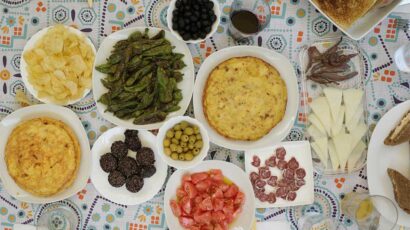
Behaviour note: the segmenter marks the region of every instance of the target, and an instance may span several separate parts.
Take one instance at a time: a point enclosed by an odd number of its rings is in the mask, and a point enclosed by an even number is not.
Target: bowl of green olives
[[[207,155],[209,148],[209,138],[206,130],[200,122],[193,118],[185,116],[177,116],[166,121],[159,130],[157,137],[157,146],[159,154],[168,165],[178,169],[185,169],[193,167],[201,162]]]

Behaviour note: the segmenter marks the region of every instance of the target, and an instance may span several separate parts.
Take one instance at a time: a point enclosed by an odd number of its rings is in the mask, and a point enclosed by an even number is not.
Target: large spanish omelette
[[[275,68],[259,58],[251,57],[236,57],[223,62],[212,71],[207,80],[203,95],[203,107],[205,116],[211,126],[220,134],[228,138],[236,140],[245,140],[249,141],[259,139],[271,131],[283,118],[285,113],[287,102],[287,90],[286,85],[279,73]]]

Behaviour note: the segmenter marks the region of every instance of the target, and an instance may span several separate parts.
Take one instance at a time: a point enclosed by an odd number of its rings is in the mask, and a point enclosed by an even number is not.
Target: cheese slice
[[[322,137],[327,137],[327,135],[326,134],[319,131],[314,125],[310,125],[307,129],[307,131],[310,136],[311,137],[315,140],[316,140]]]
[[[323,161],[321,162],[324,162],[325,166],[325,168],[327,168],[328,154],[328,139],[327,137],[324,137],[317,139],[316,142],[321,151],[323,155],[322,158],[323,156]]]
[[[323,125],[316,115],[312,113],[308,117],[309,122],[311,122],[313,126],[317,128],[317,129],[321,134],[326,135],[327,132],[326,131]]]
[[[324,93],[330,108],[331,113],[333,121],[335,121],[338,119],[339,115],[340,108],[342,103],[342,97],[343,91],[339,89],[335,88],[332,88],[328,87],[330,88],[325,88],[323,91]]]
[[[350,133],[351,132],[356,128],[356,127],[363,115],[364,110],[362,105],[359,107],[358,107],[353,116],[349,121],[346,121],[346,126]]]
[[[348,171],[351,172],[355,167],[357,163],[357,162],[361,157],[363,153],[363,152],[366,148],[366,144],[362,141],[360,141],[355,147],[352,151],[351,155],[348,160]]]
[[[352,148],[351,145],[351,135],[344,132],[341,132],[340,134],[332,138],[335,146],[335,148],[339,161],[340,165],[342,170],[344,170],[347,162],[351,153]]]
[[[361,103],[363,95],[363,91],[358,89],[348,89],[343,91],[343,100],[346,107],[346,110],[345,121],[350,121],[354,115],[357,109]]]
[[[362,137],[366,134],[367,130],[367,126],[362,122],[360,122],[351,133],[351,146],[354,147],[361,141]]]
[[[342,105],[339,110],[339,112],[338,116],[336,120],[334,120],[331,130],[332,134],[332,136],[335,136],[339,134],[344,127],[343,126],[344,117],[345,113],[345,106]]]
[[[337,170],[338,169],[340,165],[337,153],[336,152],[335,146],[333,142],[334,141],[330,141],[328,145],[329,150],[329,154],[331,161],[333,170]]]
[[[326,149],[326,152],[323,152],[321,148],[319,147],[318,143],[314,142],[312,142],[311,145],[313,149],[319,158],[322,163],[323,163],[325,169],[326,168],[328,167],[328,154]]]
[[[330,111],[329,106],[325,97],[319,97],[312,101],[312,102],[310,105],[310,106],[314,113],[323,125],[323,126],[328,134],[330,134],[331,125],[332,121]]]

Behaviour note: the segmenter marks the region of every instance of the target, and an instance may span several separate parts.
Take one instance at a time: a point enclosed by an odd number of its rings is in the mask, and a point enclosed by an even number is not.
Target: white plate
[[[185,169],[193,167],[199,164],[207,155],[209,148],[209,139],[207,131],[199,121],[190,117],[186,116],[180,116],[169,119],[160,129],[157,136],[157,147],[159,154],[164,161],[170,166],[179,169]],[[186,121],[191,124],[195,125],[199,127],[203,142],[203,146],[199,154],[190,161],[184,161],[174,160],[168,156],[164,152],[163,141],[165,137],[167,131],[181,121]]]
[[[20,66],[21,74],[23,82],[28,90],[35,98],[44,103],[49,104],[56,104],[56,103],[47,98],[39,98],[38,96],[38,92],[29,81],[28,78],[27,65],[29,65],[25,62],[24,55],[26,51],[33,49],[38,40],[40,40],[46,34],[49,29],[53,27],[54,26],[50,26],[43,29],[34,34],[26,44],[24,47],[22,54],[22,57],[20,61]],[[85,41],[91,48],[95,56],[96,52],[95,47],[89,38],[85,36],[85,34],[79,30],[74,28],[70,26],[64,26],[67,28],[72,32],[80,36],[84,36],[85,40]],[[65,105],[73,104],[79,101],[83,98],[89,93],[91,89],[86,89],[88,90],[85,90],[83,95],[80,99],[72,100],[68,101]]]
[[[384,7],[373,9],[371,10],[361,18],[356,21],[350,28],[346,29],[343,28],[336,23],[329,17],[311,0],[309,0],[312,5],[320,12],[331,22],[339,28],[343,32],[351,38],[355,40],[359,40],[365,36],[368,33],[391,13],[401,4],[405,2],[405,0],[396,0],[389,5]]]
[[[164,211],[168,227],[172,230],[178,230],[183,229],[179,222],[177,217],[173,213],[169,204],[171,199],[176,199],[176,191],[181,185],[183,175],[187,173],[191,174],[197,172],[206,172],[212,169],[220,169],[225,177],[226,177],[238,186],[240,191],[242,191],[245,195],[245,202],[240,213],[233,222],[229,225],[230,229],[240,229],[247,230],[251,228],[255,215],[255,200],[252,186],[246,174],[242,169],[235,165],[224,161],[212,160],[202,162],[194,168],[187,170],[178,170],[172,174],[168,181],[165,189],[164,202]]]
[[[369,146],[367,165],[367,172],[370,195],[381,195],[387,197],[393,201],[399,210],[399,215],[397,224],[406,227],[410,227],[410,215],[404,212],[395,201],[393,187],[387,172],[388,167],[398,171],[408,178],[410,178],[410,150],[408,142],[395,146],[388,146],[384,144],[384,140],[392,129],[394,129],[406,112],[410,110],[410,100],[409,100],[398,105],[385,114],[378,123],[372,135]],[[388,220],[392,221],[394,217],[391,216],[392,210],[378,208],[378,211]]]
[[[136,205],[147,201],[153,198],[158,192],[160,190],[166,179],[168,166],[166,164],[158,154],[156,147],[156,138],[150,131],[140,130],[138,135],[141,141],[142,146],[151,148],[154,152],[155,156],[155,163],[156,173],[149,178],[144,178],[144,186],[138,193],[131,193],[126,189],[125,185],[119,188],[116,188],[110,185],[108,181],[108,173],[104,172],[101,167],[99,162],[102,155],[110,152],[111,145],[114,141],[125,140],[124,133],[127,129],[120,127],[115,127],[104,132],[97,140],[94,144],[92,150],[92,165],[91,180],[98,192],[108,199],[116,203],[127,205]],[[136,153],[129,150],[128,156],[135,157]]]
[[[19,109],[9,115],[0,122],[0,173],[4,187],[9,194],[19,200],[30,203],[48,203],[63,200],[74,195],[86,186],[90,173],[90,167],[91,161],[90,148],[88,138],[83,126],[77,115],[69,109],[60,106],[40,104],[42,105],[35,105]],[[71,128],[76,135],[81,148],[81,160],[78,172],[77,177],[71,187],[52,196],[48,197],[39,197],[27,192],[18,186],[10,176],[8,173],[6,164],[4,160],[5,149],[8,138],[11,133],[16,126],[23,121],[39,117],[50,117],[62,121]]]
[[[211,0],[214,4],[214,5],[213,9],[216,16],[216,20],[212,26],[211,32],[207,34],[207,35],[204,39],[190,40],[186,41],[180,36],[178,32],[174,31],[172,28],[173,22],[172,24],[172,19],[173,11],[175,10],[175,6],[176,0],[171,0],[168,7],[167,14],[167,22],[168,28],[172,34],[180,40],[187,43],[193,43],[193,44],[201,42],[207,39],[213,35],[216,32],[219,25],[220,21],[221,12],[219,6],[219,2],[216,0]]]
[[[275,154],[275,150],[279,147],[283,147],[286,149],[286,153],[285,160],[288,161],[294,156],[299,163],[299,166],[306,170],[306,176],[304,179],[306,184],[300,188],[297,192],[297,198],[293,201],[288,201],[277,197],[277,201],[273,204],[266,202],[261,202],[259,199],[255,198],[256,202],[256,208],[288,207],[293,206],[313,204],[314,200],[314,190],[313,167],[311,153],[311,149],[310,145],[308,141],[294,141],[290,142],[283,142],[268,148],[261,149],[257,150],[245,151],[245,168],[248,175],[248,181],[250,172],[258,172],[258,169],[251,164],[253,155],[257,155],[261,161],[261,166],[265,164],[265,160]],[[278,180],[282,179],[283,176],[278,168],[269,168],[273,176],[278,176]],[[266,193],[273,192],[276,190],[271,187],[272,186],[266,185],[265,188]]]
[[[299,95],[297,79],[292,65],[286,57],[276,52],[264,48],[252,46],[236,46],[219,50],[208,57],[201,66],[197,75],[194,92],[194,97],[193,99],[195,118],[201,122],[208,131],[208,134],[211,142],[223,147],[235,150],[248,150],[266,147],[283,140],[291,130],[296,119],[297,112],[299,101]],[[241,141],[229,139],[221,135],[211,127],[205,117],[202,104],[203,92],[206,82],[211,71],[222,62],[234,57],[243,57],[246,56],[253,56],[261,59],[273,66],[278,70],[287,87],[288,98],[285,115],[282,121],[275,126],[270,132],[260,139],[255,141]]]
[[[178,88],[182,90],[183,98],[181,102],[179,102],[180,110],[168,114],[167,118],[164,121],[151,124],[141,125],[137,125],[133,124],[133,119],[125,120],[118,118],[111,112],[105,112],[107,106],[97,101],[102,95],[109,91],[101,84],[101,79],[105,79],[106,75],[95,70],[95,66],[106,63],[106,60],[110,55],[114,45],[120,40],[127,39],[130,34],[136,31],[144,32],[145,28],[149,28],[149,36],[151,37],[158,33],[161,29],[152,27],[134,27],[132,28],[124,29],[111,34],[103,40],[97,53],[94,65],[93,76],[93,95],[97,105],[98,110],[105,119],[119,126],[135,129],[144,129],[146,130],[159,129],[164,122],[174,116],[179,116],[184,114],[190,102],[192,95],[194,84],[194,68],[191,54],[186,44],[178,39],[168,31],[165,30],[165,37],[174,47],[173,52],[184,54],[183,60],[186,65],[182,70],[183,76],[183,80],[177,84]]]

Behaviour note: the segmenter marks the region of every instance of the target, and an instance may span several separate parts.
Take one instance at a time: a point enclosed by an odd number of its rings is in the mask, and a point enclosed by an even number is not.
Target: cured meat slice
[[[293,157],[288,161],[288,168],[295,170],[299,167],[299,164],[297,160]]]
[[[265,161],[265,165],[271,167],[276,167],[276,157],[274,156],[272,156]]]
[[[299,187],[303,187],[301,186],[305,185],[306,181],[305,183],[305,180],[301,179],[303,180],[296,180],[296,185]]]
[[[258,179],[260,178],[259,174],[255,172],[251,172],[249,176],[252,183],[253,183]]]
[[[252,159],[252,160],[251,164],[255,167],[259,167],[261,162],[260,158],[258,156],[254,155]]]
[[[306,173],[305,169],[301,168],[298,168],[295,173],[296,173],[296,177],[300,179],[301,179],[305,178],[306,174]]]
[[[276,202],[276,194],[273,192],[272,192],[268,194],[268,202],[272,204]]]
[[[287,162],[284,160],[279,160],[277,163],[277,167],[281,170],[285,169],[287,166]]]
[[[285,159],[286,151],[284,147],[279,147],[281,148],[277,148],[276,151],[276,157],[281,160],[284,160]]]
[[[266,182],[260,179],[257,179],[255,182],[255,187],[260,189],[264,188],[264,187],[266,184]]]
[[[266,179],[270,178],[271,174],[270,169],[266,166],[262,167],[260,167],[259,170],[259,174],[262,179]]]
[[[294,179],[295,173],[296,172],[292,169],[289,168],[283,171],[283,177],[290,180],[290,179]]]
[[[267,180],[267,184],[273,187],[276,187],[277,185],[278,177],[276,176],[272,176]]]
[[[289,194],[289,189],[286,187],[279,187],[276,191],[276,197],[280,197],[284,199],[286,199],[288,192]]]
[[[287,194],[286,199],[286,200],[290,201],[294,201],[296,199],[297,195],[297,193],[293,191],[291,191]]]

